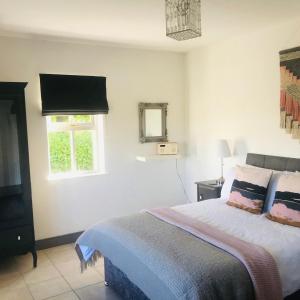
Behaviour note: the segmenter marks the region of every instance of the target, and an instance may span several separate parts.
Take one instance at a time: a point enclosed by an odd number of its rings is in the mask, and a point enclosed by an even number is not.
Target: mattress
[[[212,199],[195,203],[172,207],[177,211],[189,217],[195,218],[219,229],[238,238],[258,245],[266,249],[274,258],[277,264],[281,279],[284,297],[289,295],[300,289],[300,232],[299,228],[294,227],[274,222],[266,218],[264,214],[260,215],[255,215],[240,209],[226,205],[226,199],[222,198],[218,199]]]

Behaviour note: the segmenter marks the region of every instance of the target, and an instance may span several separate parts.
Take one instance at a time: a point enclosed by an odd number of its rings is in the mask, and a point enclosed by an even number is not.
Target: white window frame
[[[46,116],[47,122],[47,131],[48,153],[48,160],[49,174],[48,179],[51,180],[66,178],[70,178],[104,174],[105,172],[104,153],[104,127],[103,123],[105,118],[101,115],[92,115],[92,123],[80,123],[76,122],[72,123],[56,122],[58,123],[51,122],[51,116]],[[48,134],[51,132],[59,132],[61,131],[70,132],[71,160],[71,171],[67,172],[55,173],[51,173],[50,148]],[[74,132],[81,130],[94,130],[93,139],[93,170],[77,170],[74,151],[75,147],[74,140]]]

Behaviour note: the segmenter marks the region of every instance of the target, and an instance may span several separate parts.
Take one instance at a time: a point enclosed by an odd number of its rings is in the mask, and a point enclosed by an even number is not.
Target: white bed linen
[[[197,219],[245,241],[253,243],[263,247],[274,257],[278,267],[281,279],[284,297],[300,289],[300,228],[280,224],[269,220],[263,215],[256,215],[227,205],[225,199],[212,199],[195,203],[172,207],[177,211],[187,216]]]

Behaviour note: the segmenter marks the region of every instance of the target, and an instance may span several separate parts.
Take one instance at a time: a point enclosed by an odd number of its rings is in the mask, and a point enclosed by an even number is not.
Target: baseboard
[[[82,233],[82,230],[81,232],[77,232],[59,236],[49,238],[38,240],[36,242],[36,248],[37,250],[41,250],[49,248],[58,246],[75,242],[77,239]]]

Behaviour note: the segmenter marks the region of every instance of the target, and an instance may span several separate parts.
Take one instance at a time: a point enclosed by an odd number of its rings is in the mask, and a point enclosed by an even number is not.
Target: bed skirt
[[[125,300],[150,300],[146,296],[135,284],[130,281],[126,275],[120,269],[113,265],[111,261],[104,257],[105,279],[108,285],[112,289]],[[283,299],[285,300],[300,300],[300,290],[295,293]]]
[[[135,284],[130,281],[126,275],[122,271],[112,264],[112,263],[109,259],[105,258],[104,257],[105,276],[105,280],[109,287],[111,288],[125,300],[150,300],[146,296]]]

